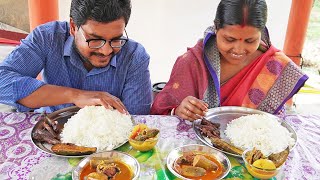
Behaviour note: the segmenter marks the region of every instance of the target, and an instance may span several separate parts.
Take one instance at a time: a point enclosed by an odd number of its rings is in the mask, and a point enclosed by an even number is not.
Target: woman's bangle
[[[175,115],[175,109],[177,108],[173,108],[171,111],[170,115],[173,116]]]

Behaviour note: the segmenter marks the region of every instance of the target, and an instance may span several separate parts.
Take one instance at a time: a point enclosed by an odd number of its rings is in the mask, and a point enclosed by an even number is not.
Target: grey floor
[[[320,113],[320,94],[304,94],[300,93],[302,94],[298,94],[293,98],[294,100],[294,106],[291,108],[293,112],[294,113],[308,115],[308,114],[315,115],[315,114],[319,115]]]
[[[0,112],[12,112],[16,110],[13,108],[13,107],[1,104],[0,105]]]

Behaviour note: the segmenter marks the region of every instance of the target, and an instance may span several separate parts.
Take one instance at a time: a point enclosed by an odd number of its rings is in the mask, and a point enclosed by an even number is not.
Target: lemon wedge
[[[255,167],[268,170],[272,170],[276,169],[276,167],[274,163],[270,160],[266,159],[259,159],[255,161],[252,165]]]

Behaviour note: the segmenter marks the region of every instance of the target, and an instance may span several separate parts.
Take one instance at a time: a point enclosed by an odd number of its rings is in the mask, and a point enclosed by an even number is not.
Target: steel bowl
[[[178,158],[182,156],[184,152],[196,151],[197,152],[203,152],[216,158],[222,165],[224,169],[223,168],[223,173],[216,179],[223,179],[228,174],[231,169],[231,164],[227,156],[220,152],[212,148],[205,145],[194,144],[190,144],[188,145],[182,146],[174,149],[171,151],[167,157],[167,166],[170,171],[177,177],[184,180],[190,180],[190,179],[183,176],[176,172],[173,168],[174,163],[177,159]]]
[[[75,180],[79,180],[82,169],[90,162],[90,159],[95,158],[101,158],[113,160],[118,161],[120,161],[127,165],[131,170],[133,173],[133,175],[132,180],[137,180],[139,176],[140,172],[140,165],[138,161],[133,157],[130,155],[129,154],[118,151],[116,151],[112,150],[114,151],[109,151],[98,153],[93,154],[81,160],[77,166],[73,169],[72,174],[72,179]]]

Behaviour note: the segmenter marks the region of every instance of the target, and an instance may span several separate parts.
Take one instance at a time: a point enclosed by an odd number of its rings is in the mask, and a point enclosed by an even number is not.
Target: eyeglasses
[[[80,25],[79,30],[85,40],[88,43],[88,47],[92,49],[98,49],[102,47],[108,42],[111,47],[114,48],[120,48],[125,45],[128,40],[128,36],[126,30],[125,31],[126,36],[123,36],[119,38],[110,40],[100,39],[101,38],[93,39],[86,39],[86,38],[83,33],[85,33]],[[81,28],[81,32],[80,30]]]

